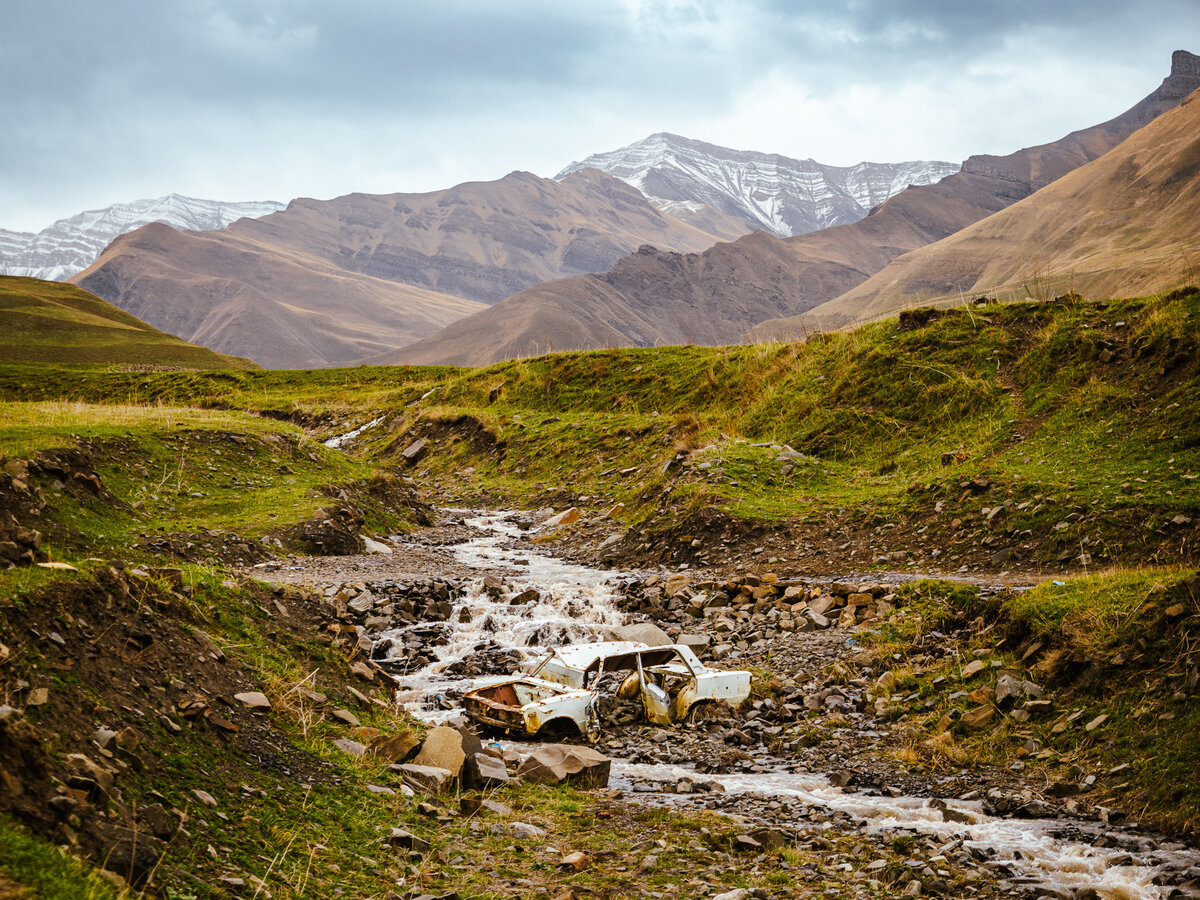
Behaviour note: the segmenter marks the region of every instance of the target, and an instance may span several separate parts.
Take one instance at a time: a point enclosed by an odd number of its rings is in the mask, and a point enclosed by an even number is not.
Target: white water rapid
[[[368,430],[377,426],[383,421],[384,417],[380,416],[349,432],[339,435],[330,438],[324,442],[324,446],[333,449],[339,449],[347,442],[356,438]]]
[[[1054,835],[1064,830],[1065,821],[1054,819],[1031,820],[993,817],[983,814],[980,801],[947,801],[945,806],[969,818],[970,822],[946,822],[940,809],[931,807],[925,798],[872,796],[834,786],[822,775],[781,773],[710,775],[699,776],[682,766],[628,764],[614,760],[609,786],[628,789],[637,781],[675,782],[685,777],[720,783],[728,794],[748,794],[776,800],[795,799],[806,805],[841,811],[866,821],[868,831],[912,830],[941,836],[946,842],[961,840],[964,846],[992,850],[996,854],[993,860],[1044,886],[1061,891],[1089,888],[1111,900],[1158,900],[1169,896],[1169,890],[1152,882],[1165,863],[1184,868],[1200,863],[1200,854],[1188,850],[1159,848],[1139,861],[1126,850],[1100,848]],[[1070,822],[1071,830],[1099,836],[1104,830],[1094,823]]]
[[[481,573],[467,585],[448,623],[448,642],[436,648],[437,661],[415,672],[397,677],[401,700],[416,714],[429,719],[431,714],[419,704],[422,699],[445,688],[469,689],[475,681],[441,674],[449,665],[464,660],[482,643],[528,655],[542,648],[603,639],[605,629],[625,623],[625,616],[616,608],[611,573],[565,563],[555,558],[508,546],[523,533],[509,511],[466,517],[465,524],[482,532],[481,536],[454,548],[456,561]],[[483,583],[486,575],[499,576],[505,583],[502,591],[489,592]],[[515,604],[511,600],[530,590],[537,592],[537,599]],[[405,629],[381,632],[381,640],[402,635]]]

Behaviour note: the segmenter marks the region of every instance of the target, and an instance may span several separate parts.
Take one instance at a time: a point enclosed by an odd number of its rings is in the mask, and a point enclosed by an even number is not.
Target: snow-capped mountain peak
[[[959,164],[939,161],[912,161],[897,163],[862,162],[852,166],[841,167],[754,151],[739,151],[667,133],[657,133],[624,148],[594,155],[565,167],[557,179],[583,168],[598,168],[634,186],[667,213],[685,210],[680,204],[699,203],[745,219],[754,228],[760,228],[784,237],[857,221],[866,216],[873,207],[911,185],[931,184],[959,170]]]
[[[274,201],[229,202],[190,198],[175,193],[159,198],[138,200],[80,213],[60,220],[38,233],[14,232],[0,229],[0,274],[34,277],[50,280],[63,280],[84,269],[93,262],[115,237],[153,222],[162,222],[181,230],[210,230],[223,228],[239,218],[257,218],[283,209],[285,205]]]

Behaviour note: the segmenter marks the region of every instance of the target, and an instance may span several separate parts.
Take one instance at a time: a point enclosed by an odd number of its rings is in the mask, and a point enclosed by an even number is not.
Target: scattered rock
[[[134,886],[141,886],[157,866],[162,844],[157,838],[130,828],[105,823],[97,827],[97,834],[104,847],[101,863],[102,867],[121,876]]]
[[[386,840],[388,844],[395,848],[422,853],[428,852],[431,848],[431,844],[408,831],[400,828],[392,828]]]
[[[510,779],[504,762],[486,753],[476,753],[469,756],[470,786],[482,789],[497,787],[508,783]]]
[[[580,851],[575,851],[565,855],[559,863],[559,867],[570,869],[577,871],[581,871],[589,867],[592,861],[590,856]]]
[[[509,823],[508,832],[517,838],[527,840],[542,840],[546,835],[545,830],[531,824],[520,822]]]
[[[211,656],[211,658],[219,662],[224,662],[226,657],[223,651],[207,633],[199,629],[193,629],[192,635],[203,651]]]
[[[995,718],[997,711],[995,707],[990,705],[981,706],[963,713],[960,719],[961,723],[968,728],[977,729],[985,727],[992,722]]]
[[[391,763],[401,763],[411,757],[420,745],[420,740],[410,731],[406,730],[398,734],[378,737],[371,741],[367,748],[369,754],[380,758]]]
[[[137,816],[139,823],[150,831],[156,837],[162,840],[167,840],[175,834],[178,826],[176,821],[161,804],[156,803],[137,808]]]
[[[346,724],[352,727],[359,727],[361,723],[357,716],[348,710],[343,708],[336,708],[329,712],[330,717]]]
[[[575,523],[580,519],[581,513],[579,509],[575,507],[570,507],[562,512],[553,516],[542,523],[542,528],[552,528]]]
[[[361,660],[354,662],[350,667],[351,673],[357,677],[369,683],[374,684],[378,675],[378,670],[373,666]]]
[[[65,762],[75,773],[67,780],[70,785],[87,791],[90,797],[97,799],[102,796],[110,795],[114,786],[114,776],[111,771],[101,766],[90,758],[82,754],[70,754],[65,757]]]
[[[206,807],[215,809],[218,805],[217,800],[209,793],[200,789],[193,789],[192,793],[200,803]]]
[[[961,671],[961,679],[965,681],[970,679],[984,670],[987,664],[983,660],[977,659],[967,664]]]
[[[428,441],[422,437],[409,445],[400,453],[406,463],[411,464],[418,462],[426,453],[428,449]]]
[[[365,551],[369,554],[392,555],[394,550],[388,545],[364,535],[362,538]]]
[[[734,837],[732,841],[732,848],[735,852],[742,853],[757,853],[763,851],[763,845],[749,834],[741,834]]]
[[[332,741],[334,746],[351,756],[360,757],[366,754],[368,748],[363,743],[345,738],[339,738]]]
[[[449,770],[433,766],[427,766],[410,763],[408,764],[396,764],[391,766],[392,770],[401,776],[407,784],[426,793],[437,794],[449,789],[455,777]]]

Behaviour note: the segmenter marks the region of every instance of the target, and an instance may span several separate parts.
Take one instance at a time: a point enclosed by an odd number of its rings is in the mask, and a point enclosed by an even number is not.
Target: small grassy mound
[[[68,562],[101,555],[137,562],[162,554],[207,562],[250,562],[283,549],[303,549],[299,528],[323,509],[348,509],[353,528],[384,535],[408,529],[423,512],[414,489],[400,480],[309,438],[299,427],[237,412],[160,405],[100,404],[56,401],[36,403],[0,403],[0,457],[8,461],[8,472],[25,476],[19,489],[4,481],[0,499],[13,501],[14,509],[42,509],[35,515],[17,513],[24,526],[42,532],[43,552]]]

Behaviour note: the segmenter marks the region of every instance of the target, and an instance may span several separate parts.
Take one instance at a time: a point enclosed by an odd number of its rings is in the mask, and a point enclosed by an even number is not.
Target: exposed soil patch
[[[223,647],[203,630],[214,626],[198,618],[178,571],[151,572],[112,567],[97,569],[90,578],[54,582],[32,595],[0,608],[0,632],[10,655],[0,670],[0,695],[10,704],[0,708],[0,809],[55,844],[63,844],[138,885],[164,860],[160,881],[170,879],[171,859],[191,854],[187,832],[178,830],[190,816],[204,815],[199,790],[216,798],[241,797],[245,785],[263,786],[281,779],[304,784],[329,783],[337,777],[323,760],[299,749],[271,713],[249,708],[234,695],[263,690],[263,682],[233,645]],[[328,620],[328,609],[295,591],[262,592],[246,587],[228,596],[278,642],[315,655],[306,664],[323,673],[320,688],[333,704],[355,707],[371,687],[360,680],[352,690],[346,664],[331,668],[316,637]]]

